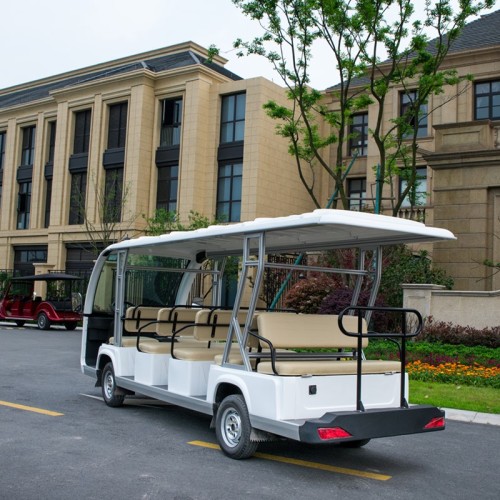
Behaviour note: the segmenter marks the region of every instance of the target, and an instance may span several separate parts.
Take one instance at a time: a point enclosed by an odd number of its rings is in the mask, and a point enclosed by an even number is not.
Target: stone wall
[[[403,286],[404,293],[403,306],[407,308],[412,308],[418,310],[424,318],[431,316],[436,321],[450,322],[457,325],[479,328],[494,327],[500,326],[500,290],[490,292],[472,291],[455,291],[445,290],[443,286],[428,284],[407,284]]]

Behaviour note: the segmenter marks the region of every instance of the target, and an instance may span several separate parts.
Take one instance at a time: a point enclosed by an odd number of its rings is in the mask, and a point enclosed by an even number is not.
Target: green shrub
[[[432,364],[437,364],[451,362],[471,365],[478,364],[488,367],[500,365],[500,349],[481,346],[476,346],[472,347],[463,345],[456,345],[422,341],[410,342],[407,345],[407,358],[409,362],[418,360]],[[365,351],[367,358],[372,359],[387,359],[398,360],[399,356],[397,348],[393,342],[386,340],[379,339],[375,340],[371,339]]]
[[[419,340],[431,342],[438,342],[456,345],[459,344],[467,346],[482,346],[494,348],[500,347],[500,327],[495,327],[479,329],[469,326],[462,326],[456,325],[450,322],[440,322],[434,321],[432,317],[428,317],[426,321],[423,332],[419,337]]]
[[[403,303],[403,290],[401,285],[413,283],[418,284],[432,283],[438,285],[444,285],[447,289],[451,289],[453,285],[453,279],[450,277],[441,269],[433,268],[427,252],[423,251],[415,255],[410,249],[403,245],[384,248],[383,259],[383,270],[381,283],[379,292],[384,298],[386,303],[394,307],[402,307]]]

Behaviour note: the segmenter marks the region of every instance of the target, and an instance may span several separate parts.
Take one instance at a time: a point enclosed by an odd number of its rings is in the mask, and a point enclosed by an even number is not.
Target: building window
[[[53,163],[54,160],[55,150],[56,126],[57,125],[55,121],[49,123],[49,137],[48,144],[47,159],[47,163]]]
[[[161,101],[162,107],[162,112],[160,136],[160,146],[168,147],[180,145],[181,126],[182,118],[182,99],[169,99]]]
[[[422,206],[427,204],[427,167],[421,167],[416,169],[417,176],[415,184],[411,188],[401,205],[403,207],[418,206]],[[402,176],[400,178],[400,189],[399,193],[401,197],[408,185],[408,180]]]
[[[87,174],[86,172],[81,172],[77,173],[73,173],[71,176],[70,208],[69,217],[69,224],[73,225],[76,224],[83,224],[84,220]]]
[[[103,217],[103,222],[107,223],[114,222],[120,222],[122,209],[123,173],[123,168],[117,168],[115,169],[106,169],[104,210]]]
[[[47,246],[40,245],[31,247],[25,246],[14,247],[14,270],[22,276],[34,274],[34,268],[33,263],[47,262],[48,251]]]
[[[20,182],[19,185],[18,199],[17,216],[17,229],[28,229],[30,221],[31,190],[32,186],[32,181],[26,182]]]
[[[45,210],[44,219],[44,228],[48,228],[50,224],[51,199],[52,193],[52,179],[47,179],[46,182]]]
[[[360,211],[365,207],[366,203],[366,178],[361,178],[357,179],[348,179],[347,186],[348,195],[349,203],[349,210]]]
[[[4,170],[3,169],[5,153],[6,132],[0,132],[0,171]]]
[[[359,156],[367,156],[368,140],[368,113],[364,113],[360,114],[352,115],[352,121],[349,132],[350,137],[349,142],[349,150],[348,154],[352,156],[356,150]]]
[[[163,209],[167,211],[175,212],[177,208],[178,172],[178,165],[158,167],[157,196],[157,209]]]
[[[45,168],[45,202],[44,223],[44,227],[48,229],[50,222],[51,199],[52,191],[52,186],[53,166],[55,151],[56,126],[56,122],[54,121],[49,123],[49,134],[47,156],[47,162]]]
[[[496,81],[479,83],[475,83],[475,107],[474,111],[476,120],[500,120],[500,80]]]
[[[4,164],[5,150],[6,132],[0,132],[0,207],[1,205],[2,196],[3,180],[3,168]]]
[[[24,166],[33,165],[34,156],[35,148],[35,138],[36,126],[31,126],[22,129],[23,133],[22,143],[21,158],[21,165]]]
[[[417,137],[427,137],[428,119],[427,104],[421,104],[417,113],[415,109],[415,103],[418,97],[417,91],[400,92],[400,117],[406,117],[407,128],[403,132],[403,137],[408,138],[413,137],[413,133],[416,127],[417,129]]]
[[[243,166],[242,162],[219,165],[218,178],[217,201],[217,218],[229,222],[236,222],[240,221],[241,211],[242,183],[242,168]]]
[[[107,149],[124,148],[126,141],[127,116],[128,110],[128,102],[116,104],[109,106],[108,142]]]
[[[90,109],[86,110],[75,112],[75,126],[74,139],[73,154],[83,154],[88,153],[89,149],[90,139],[91,113]]]
[[[66,244],[66,255],[65,268],[68,273],[77,275],[85,278],[89,277],[96,259],[101,251],[104,250],[104,243],[94,241],[92,244],[83,242]]]
[[[246,94],[240,93],[241,94],[230,95],[222,97],[221,124],[221,130],[220,143],[228,143],[244,140],[245,118]]]

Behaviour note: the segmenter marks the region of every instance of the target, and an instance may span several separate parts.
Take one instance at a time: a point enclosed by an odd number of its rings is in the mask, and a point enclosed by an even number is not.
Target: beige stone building
[[[262,78],[244,80],[224,69],[225,59],[218,57],[207,63],[207,50],[191,42],[137,55],[6,89],[0,91],[0,167],[2,189],[0,211],[0,269],[32,273],[34,262],[38,269],[75,271],[92,267],[95,243],[143,234],[146,216],[152,216],[158,207],[177,212],[184,221],[192,210],[209,217],[222,217],[229,222],[308,211],[311,207],[293,170],[292,158],[288,155],[286,143],[275,135],[273,122],[261,109],[265,101],[283,99],[282,88]]]
[[[226,60],[218,56],[209,63],[207,50],[189,42],[0,90],[0,269],[32,273],[34,264],[41,270],[65,269],[71,272],[90,268],[95,257],[95,243],[143,234],[145,217],[151,217],[157,208],[177,211],[184,221],[192,210],[209,217],[223,216],[228,222],[309,211],[314,208],[298,176],[294,159],[288,154],[286,141],[275,134],[275,124],[261,108],[269,100],[284,100],[284,89],[264,78],[242,79],[223,68]],[[450,229],[459,237],[456,242],[436,245],[431,251],[432,259],[455,279],[456,290],[500,290],[500,274],[494,276],[482,265],[483,259],[500,260],[500,10],[469,24],[449,52],[444,67],[456,68],[461,75],[474,74],[473,83],[463,83],[432,98],[427,107],[434,110],[419,127],[419,182],[411,204],[406,199],[398,215]],[[345,163],[349,162],[355,149],[360,153],[345,183],[352,209],[373,206],[377,152],[367,130],[374,125],[375,105],[356,115],[349,131],[359,134],[345,145]],[[405,106],[403,88],[394,88],[386,102],[386,126]],[[331,180],[317,178],[318,199],[327,201],[332,192]],[[398,195],[405,183],[395,179],[392,191],[385,187],[383,209],[389,212],[390,198]],[[325,90],[325,103],[335,107],[334,89]]]

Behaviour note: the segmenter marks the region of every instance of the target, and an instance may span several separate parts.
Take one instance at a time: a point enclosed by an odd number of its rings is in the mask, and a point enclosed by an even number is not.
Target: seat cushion
[[[356,374],[357,370],[357,361],[328,360],[316,360],[290,361],[277,361],[275,364],[278,375],[291,376],[316,375],[335,375]],[[362,364],[362,374],[379,374],[401,372],[401,364],[396,361],[365,360]],[[257,366],[257,372],[265,374],[273,374],[272,365],[270,361],[262,361]]]
[[[122,347],[136,347],[137,339],[137,337],[133,336],[123,336],[122,339]],[[143,343],[159,343],[156,339],[149,337],[141,337],[140,342]],[[108,342],[110,344],[114,345],[114,337],[111,337]]]
[[[224,348],[223,344],[214,344],[208,349],[205,342],[205,347],[197,347],[189,346],[185,347],[180,343],[174,346],[174,357],[178,359],[184,360],[199,361],[213,361],[216,355],[222,355]]]

